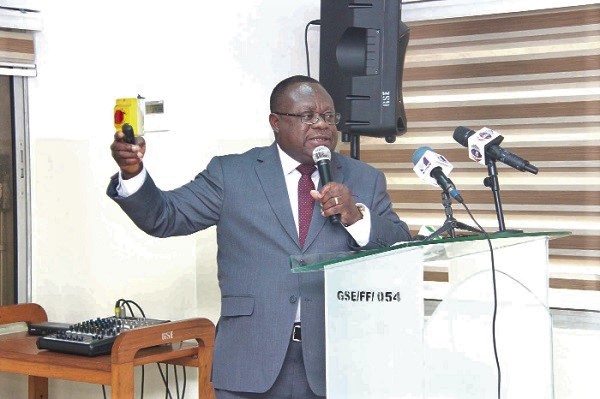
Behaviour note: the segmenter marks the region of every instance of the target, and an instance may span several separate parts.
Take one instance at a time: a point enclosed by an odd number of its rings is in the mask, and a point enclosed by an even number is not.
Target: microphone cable
[[[306,24],[304,32],[305,50],[306,54],[307,70],[307,76],[311,77],[310,66],[310,61],[308,43],[308,37],[307,39],[308,29],[310,25],[313,25],[320,26],[320,20],[312,20]]]
[[[492,338],[494,355],[497,371],[497,398],[501,399],[501,370],[498,355],[496,336],[496,322],[498,307],[496,277],[496,273],[493,247],[489,235],[476,220],[467,206],[463,201],[462,204],[463,206],[472,220],[481,231],[486,238],[490,251],[492,277],[493,299],[492,331]]]

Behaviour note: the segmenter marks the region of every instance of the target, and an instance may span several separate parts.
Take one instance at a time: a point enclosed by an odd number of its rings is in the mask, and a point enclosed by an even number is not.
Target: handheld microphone
[[[440,187],[459,202],[463,204],[463,199],[459,192],[452,181],[447,176],[453,168],[450,162],[443,156],[434,152],[430,147],[424,146],[419,148],[414,152],[413,157],[414,171],[421,179],[435,186]]]
[[[497,160],[520,171],[526,171],[534,174],[538,174],[538,168],[532,165],[526,160],[506,150],[502,149],[499,145],[505,137],[488,128],[484,127],[476,132],[463,126],[459,126],[454,130],[453,138],[460,144],[469,149],[469,158],[481,164],[486,165],[489,159]]]
[[[317,167],[320,177],[321,185],[324,186],[333,180],[332,178],[330,162],[331,158],[331,151],[325,146],[317,146],[313,151],[313,159]],[[329,217],[330,223],[334,224],[338,224],[341,222],[341,218],[340,214],[336,214]]]

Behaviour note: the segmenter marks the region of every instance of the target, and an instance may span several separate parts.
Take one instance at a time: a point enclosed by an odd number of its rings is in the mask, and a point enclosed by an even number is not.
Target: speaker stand
[[[342,141],[345,142],[350,142],[350,156],[355,159],[359,160],[360,158],[360,135],[358,134],[354,134],[346,132],[342,132]]]

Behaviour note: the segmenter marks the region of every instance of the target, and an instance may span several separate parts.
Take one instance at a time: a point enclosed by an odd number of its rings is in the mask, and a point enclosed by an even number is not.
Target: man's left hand
[[[336,182],[330,182],[322,188],[320,192],[316,190],[311,190],[311,196],[321,204],[321,213],[324,217],[328,217],[339,213],[342,225],[348,226],[353,224],[362,218],[362,214],[355,204],[353,195],[347,186]]]

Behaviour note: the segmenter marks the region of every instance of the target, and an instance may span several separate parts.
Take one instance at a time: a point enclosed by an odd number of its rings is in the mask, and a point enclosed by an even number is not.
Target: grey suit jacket
[[[247,392],[265,392],[272,386],[281,368],[289,342],[296,311],[298,298],[302,297],[301,315],[303,356],[310,386],[317,395],[325,395],[325,362],[323,276],[320,272],[294,274],[290,272],[290,255],[312,254],[356,250],[356,243],[342,226],[332,224],[320,214],[320,207],[316,205],[304,248],[300,248],[277,148],[275,143],[268,147],[254,148],[243,154],[214,157],[205,170],[189,183],[172,191],[160,191],[149,176],[139,191],[127,198],[120,198],[116,193],[117,177],[112,178],[107,194],[116,201],[139,228],[151,235],[160,237],[186,235],[216,225],[218,249],[218,277],[221,293],[221,316],[218,323],[214,354],[212,379],[214,388]],[[348,186],[356,197],[354,201],[363,203],[370,209],[372,225],[368,248],[388,246],[398,241],[411,239],[408,228],[393,211],[383,174],[372,167],[357,160],[335,153],[331,155],[333,179]]]

